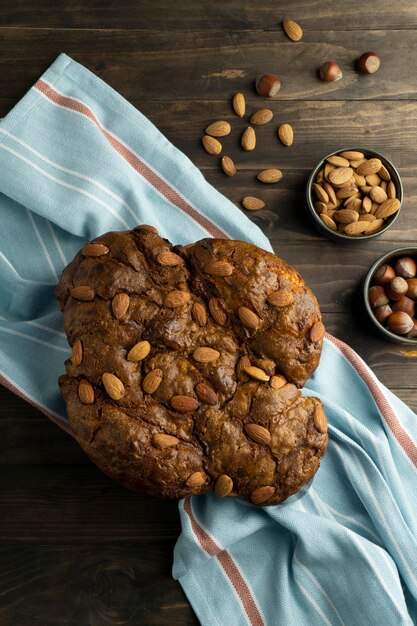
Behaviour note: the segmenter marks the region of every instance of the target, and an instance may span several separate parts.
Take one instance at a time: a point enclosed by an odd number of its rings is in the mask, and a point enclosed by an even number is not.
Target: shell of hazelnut
[[[415,315],[416,305],[415,301],[411,299],[404,295],[400,300],[394,302],[392,306],[392,311],[402,311],[406,313],[412,317]]]
[[[406,296],[415,300],[417,299],[417,278],[407,279],[408,290],[407,288]]]
[[[280,79],[276,76],[271,74],[264,74],[266,75],[259,76],[256,80],[256,90],[259,95],[263,97],[274,97],[279,91],[281,87],[281,83]]]
[[[404,335],[410,332],[414,325],[413,319],[406,313],[402,311],[394,311],[387,319],[387,326],[390,331],[396,334]]]
[[[320,79],[326,82],[334,82],[340,80],[343,76],[342,70],[338,64],[333,61],[328,61],[321,66],[319,71]]]
[[[417,319],[414,319],[413,322],[413,326],[406,336],[407,338],[412,339],[417,337]]]
[[[402,257],[396,261],[394,268],[397,275],[402,277],[406,279],[411,279],[415,277],[417,273],[417,265],[413,258],[409,257]]]
[[[368,293],[368,297],[370,305],[375,309],[383,305],[387,305],[389,302],[388,298],[383,287],[375,285],[369,288]]]
[[[392,310],[389,304],[384,304],[374,309],[374,314],[376,318],[381,324],[391,315],[392,311]]]
[[[377,53],[373,51],[369,51],[362,54],[357,61],[357,69],[363,74],[372,74],[376,72],[379,68],[381,63],[381,59]]]
[[[391,266],[387,264],[382,264],[375,272],[373,278],[373,282],[377,285],[384,285],[390,282],[396,275],[394,270]]]
[[[395,278],[388,283],[385,287],[388,298],[392,300],[400,300],[406,293],[408,289],[408,285],[405,279],[397,275]]]

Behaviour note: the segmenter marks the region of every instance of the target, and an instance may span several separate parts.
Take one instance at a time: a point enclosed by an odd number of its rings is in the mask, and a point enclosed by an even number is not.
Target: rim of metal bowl
[[[393,333],[386,328],[376,319],[374,315],[368,299],[368,290],[374,274],[378,267],[388,260],[405,255],[417,255],[417,247],[412,247],[408,246],[394,249],[384,254],[375,261],[370,268],[363,282],[363,298],[367,312],[371,320],[379,332],[392,342],[407,345],[417,346],[417,338],[411,339]]]
[[[311,172],[308,179],[306,189],[307,204],[310,212],[320,231],[328,234],[333,240],[337,239],[341,241],[361,241],[379,236],[391,227],[398,217],[402,208],[403,198],[403,187],[401,178],[397,169],[390,159],[379,152],[369,148],[359,146],[341,148],[331,152],[323,157],[316,165]],[[366,234],[353,237],[328,228],[320,218],[315,209],[312,197],[312,186],[315,178],[319,170],[328,158],[346,151],[360,151],[368,155],[375,156],[381,160],[396,180],[397,188],[397,196],[400,201],[400,206],[397,212],[391,216],[384,227],[374,233]]]

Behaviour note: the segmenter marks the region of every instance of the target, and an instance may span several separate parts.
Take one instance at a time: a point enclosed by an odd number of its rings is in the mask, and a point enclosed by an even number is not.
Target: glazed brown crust
[[[301,396],[299,389],[318,365],[322,340],[310,332],[322,320],[317,301],[296,271],[275,256],[245,242],[209,239],[175,249],[157,234],[139,227],[133,231],[108,233],[94,241],[102,245],[83,248],[65,270],[57,290],[69,343],[79,351],[66,364],[67,374],[59,379],[73,431],[81,446],[104,472],[124,485],[152,495],[177,498],[193,493],[204,493],[214,488],[219,495],[241,495],[257,504],[272,504],[283,501],[314,476],[327,446],[327,426],[320,400]],[[134,344],[149,341],[151,351],[139,362],[126,358]],[[120,396],[103,383],[103,373],[111,374],[122,384]],[[80,394],[80,382],[91,385],[92,403]],[[249,364],[260,369],[248,375],[241,365]],[[275,385],[271,375],[281,374],[287,379]],[[251,377],[260,373],[269,380],[261,381]],[[153,381],[143,380],[153,370]]]

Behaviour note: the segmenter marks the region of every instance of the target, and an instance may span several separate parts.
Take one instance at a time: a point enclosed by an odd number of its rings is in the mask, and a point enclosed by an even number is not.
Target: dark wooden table
[[[278,0],[210,2],[199,0],[116,0],[67,0],[0,0],[0,115],[5,115],[62,50],[95,72],[147,115],[176,146],[185,152],[217,188],[237,204],[245,194],[261,194],[268,207],[250,217],[270,238],[276,252],[299,269],[319,298],[327,329],[357,350],[383,382],[413,408],[417,409],[417,361],[400,347],[378,338],[367,323],[360,305],[360,282],[372,262],[385,251],[417,240],[416,122],[417,118],[417,4],[406,0],[351,1],[293,0],[290,15],[301,22],[305,35],[300,43],[289,42],[279,26],[289,3]],[[0,402],[0,626],[47,626],[193,624],[198,623],[179,585],[171,579],[172,551],[180,529],[176,503],[152,500],[124,490],[102,475],[88,460],[74,441],[44,416],[2,388]],[[370,242],[338,246],[319,236],[308,223],[303,190],[309,170],[324,153],[349,145],[366,145],[389,155],[400,170],[406,198],[401,216],[389,232]],[[275,72],[283,79],[280,97],[267,105],[276,113],[273,123],[259,130],[257,150],[247,154],[239,149],[239,136],[246,124],[231,113],[230,98],[236,90],[246,93],[249,112],[266,105],[253,91],[254,77],[258,73]],[[233,125],[233,134],[224,141],[226,150],[235,160],[240,172],[230,180],[220,171],[217,158],[205,154],[199,140],[208,121],[227,118]],[[374,77],[357,76],[353,62],[363,51],[376,49],[382,57],[382,67]],[[316,70],[324,61],[336,59],[343,68],[344,79],[331,85],[317,81]],[[284,172],[284,181],[267,189],[255,180],[255,173],[267,166],[279,166]],[[293,148],[280,147],[276,137],[277,122],[293,124],[296,139]]]

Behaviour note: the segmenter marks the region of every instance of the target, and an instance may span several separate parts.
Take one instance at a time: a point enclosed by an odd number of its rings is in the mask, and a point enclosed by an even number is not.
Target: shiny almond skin
[[[282,173],[279,169],[273,168],[268,168],[270,169],[262,170],[257,176],[258,180],[262,182],[271,184],[279,182],[283,177]]]
[[[82,255],[89,257],[96,257],[108,254],[109,252],[109,247],[104,244],[96,243],[88,243],[82,250]]]
[[[131,349],[127,355],[127,360],[131,361],[136,362],[140,361],[144,359],[149,355],[151,348],[150,342],[146,341],[141,341],[135,344]]]

